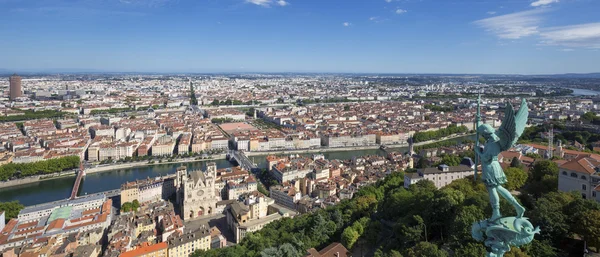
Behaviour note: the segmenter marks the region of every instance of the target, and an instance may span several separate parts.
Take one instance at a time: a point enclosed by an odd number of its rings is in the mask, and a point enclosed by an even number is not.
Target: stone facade
[[[217,174],[217,168],[215,163],[208,163],[206,173],[200,170],[192,171],[188,174],[187,169],[183,167],[178,168],[177,175],[175,183],[177,191],[177,200],[182,208],[181,214],[183,219],[190,219],[214,214],[216,210],[216,203],[221,200],[215,187],[215,182]]]

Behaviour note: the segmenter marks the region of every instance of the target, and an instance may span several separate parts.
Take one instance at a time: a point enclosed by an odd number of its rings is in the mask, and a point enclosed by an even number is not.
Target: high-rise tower
[[[18,97],[20,97],[22,96],[22,92],[21,77],[16,74],[12,74],[14,75],[10,76],[10,86],[9,91],[10,89],[10,95],[9,93],[10,100],[14,100]]]

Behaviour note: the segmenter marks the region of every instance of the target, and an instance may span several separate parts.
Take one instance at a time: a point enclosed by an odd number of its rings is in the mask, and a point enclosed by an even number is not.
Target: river
[[[577,96],[593,96],[600,95],[600,91],[589,90],[585,89],[571,88],[568,89],[573,90],[573,93],[570,95]]]
[[[225,160],[219,160],[215,161],[206,161],[198,162],[156,165],[100,172],[87,175],[82,182],[79,194],[88,194],[111,190],[119,188],[123,183],[140,179],[149,178],[175,173],[176,168],[185,165],[190,170],[205,169],[206,162],[215,162],[218,168],[223,168],[232,167],[231,163]],[[67,177],[42,181],[35,183],[0,189],[0,202],[12,201],[17,200],[21,203],[27,206],[64,199],[69,197],[74,183],[75,177]],[[328,159],[350,159],[355,156],[374,155],[385,155],[384,151],[377,149],[369,149],[371,150],[337,151],[327,152],[321,153]],[[251,156],[249,158],[262,167],[266,161],[264,156]],[[474,139],[474,136],[459,137],[451,140],[462,141],[466,138]],[[408,151],[407,147],[389,149],[397,151]],[[311,154],[300,154],[303,155],[313,155]]]

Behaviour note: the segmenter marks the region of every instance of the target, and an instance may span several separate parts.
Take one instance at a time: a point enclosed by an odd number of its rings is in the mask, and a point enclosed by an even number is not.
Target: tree
[[[132,203],[132,208],[134,211],[138,209],[140,206],[140,204],[138,200],[136,199],[137,200],[133,200]]]
[[[580,215],[580,216],[577,220],[579,221],[576,227],[576,231],[586,240],[589,245],[595,247],[596,249],[600,249],[600,210],[588,210]]]
[[[461,160],[462,159],[458,156],[454,155],[443,155],[441,161],[437,164],[444,164],[450,166],[457,166],[460,164]]]
[[[190,82],[190,104],[193,105],[198,105],[198,102],[195,94],[194,87],[192,82]]]
[[[514,167],[509,167],[504,171],[508,181],[505,186],[508,190],[515,190],[520,188],[524,186],[527,180],[528,176],[528,175],[523,169]]]
[[[358,232],[356,231],[351,227],[347,227],[347,228],[343,230],[341,237],[341,243],[348,249],[352,249],[352,248],[356,242],[358,240],[359,236]]]
[[[5,215],[6,221],[9,221],[10,219],[17,218],[19,212],[25,207],[17,201],[12,201],[10,202],[6,202],[0,203],[0,212],[5,212]]]
[[[512,247],[510,251],[504,254],[504,257],[530,257],[529,255],[523,252],[520,248]]]
[[[472,224],[476,222],[484,219],[484,215],[483,210],[474,205],[471,205],[462,207],[454,216],[454,219],[451,223],[450,227],[450,231],[451,239],[455,242],[460,244],[462,242],[467,241],[472,239],[471,234],[471,228]]]
[[[124,213],[132,211],[133,207],[131,202],[126,202],[124,203],[123,203],[121,208],[121,212],[125,212]]]
[[[439,249],[438,246],[432,243],[424,242],[420,242],[414,247],[408,250],[407,256],[410,257],[448,257],[449,255],[446,251]]]
[[[456,249],[455,254],[454,256],[469,257],[477,257],[486,256],[486,249],[483,244],[479,243],[469,243],[465,244],[460,244],[460,246]]]
[[[542,241],[534,239],[533,241],[526,251],[526,253],[532,256],[539,257],[555,257],[557,254],[557,249],[551,246],[550,242],[546,241]]]
[[[349,105],[345,105],[344,107],[344,111],[349,111],[350,110],[350,106]]]
[[[510,167],[517,168],[523,168],[523,164],[521,162],[517,157],[513,157],[513,159],[511,161]]]
[[[542,160],[536,162],[531,170],[531,175],[529,178],[529,184],[526,190],[537,198],[546,193],[556,191],[558,186],[558,174],[559,170],[557,164],[551,161],[547,160]]]

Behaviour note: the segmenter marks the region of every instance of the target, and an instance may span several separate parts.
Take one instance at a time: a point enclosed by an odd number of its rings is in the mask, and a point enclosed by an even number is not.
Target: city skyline
[[[0,32],[8,39],[0,42],[2,69],[8,72],[42,72],[46,71],[191,73],[236,72],[399,73],[486,74],[554,74],[599,72],[596,61],[600,56],[600,21],[594,14],[600,3],[592,1],[545,0],[531,1],[418,1],[414,0],[338,1],[318,2],[314,1],[250,0],[207,1],[165,0],[141,1],[134,0],[86,1],[40,0],[30,1],[0,0],[0,6],[5,12],[0,21],[6,25]]]

